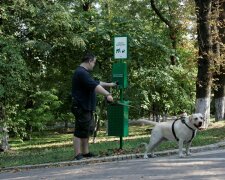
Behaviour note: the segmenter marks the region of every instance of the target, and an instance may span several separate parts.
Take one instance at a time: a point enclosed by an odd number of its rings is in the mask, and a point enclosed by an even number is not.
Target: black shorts
[[[78,137],[79,138],[87,138],[93,134],[95,127],[95,125],[93,116],[93,112],[92,111],[88,111],[74,105],[72,105],[72,109],[71,110],[75,117],[75,125],[74,136]]]

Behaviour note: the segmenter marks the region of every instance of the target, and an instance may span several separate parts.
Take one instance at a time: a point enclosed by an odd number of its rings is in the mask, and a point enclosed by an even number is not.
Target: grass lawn
[[[8,152],[0,153],[0,168],[7,167],[17,166],[22,165],[29,165],[56,162],[73,160],[74,155],[72,141],[73,134],[62,134],[55,132],[46,132],[42,135],[36,136],[29,141],[23,141],[16,139],[10,139],[11,148]],[[96,143],[92,143],[92,139],[90,139],[90,151],[96,153],[99,157],[108,156],[121,154],[144,153],[144,147],[140,147],[141,142],[149,142],[150,126],[129,126],[129,136],[123,138],[124,142],[122,151],[119,149],[120,141],[118,137],[111,137],[107,136],[105,130],[103,129],[99,132],[96,141]],[[207,130],[202,131],[198,132],[196,138],[194,138],[192,146],[199,146],[216,143],[220,141],[225,140],[225,121],[220,122],[212,122]],[[161,151],[165,150],[174,149],[178,147],[176,142],[163,142],[155,151]]]

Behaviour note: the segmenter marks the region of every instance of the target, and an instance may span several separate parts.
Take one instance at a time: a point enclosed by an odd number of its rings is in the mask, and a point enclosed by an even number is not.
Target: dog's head
[[[189,116],[189,120],[191,124],[192,123],[195,128],[200,130],[203,129],[204,122],[205,120],[202,114],[200,113],[194,113],[196,114],[191,114],[193,115]]]

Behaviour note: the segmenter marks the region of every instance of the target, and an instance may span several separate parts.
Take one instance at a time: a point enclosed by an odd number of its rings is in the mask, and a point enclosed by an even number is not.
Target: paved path
[[[26,180],[46,179],[63,180],[61,179],[72,180],[101,180],[105,179],[116,180],[126,179],[133,180],[143,179],[160,180],[168,180],[166,179],[181,180],[183,179],[188,180],[196,180],[194,179],[203,180],[225,180],[225,149],[221,149],[217,150],[214,149],[201,152],[196,152],[190,157],[186,157],[181,159],[176,155],[172,155],[154,158],[146,159],[129,159],[120,161],[86,164],[74,165],[70,166],[54,167],[31,169],[26,170],[24,169],[18,171],[14,170],[15,171],[5,172],[0,174],[0,180],[15,180],[28,179]]]

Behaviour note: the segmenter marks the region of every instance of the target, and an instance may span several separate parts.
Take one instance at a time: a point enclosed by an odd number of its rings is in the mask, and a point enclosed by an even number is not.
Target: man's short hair
[[[92,61],[96,58],[94,54],[90,52],[89,52],[85,53],[85,54],[82,59],[82,62],[87,62]]]

